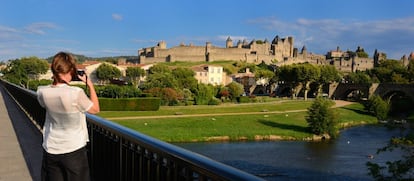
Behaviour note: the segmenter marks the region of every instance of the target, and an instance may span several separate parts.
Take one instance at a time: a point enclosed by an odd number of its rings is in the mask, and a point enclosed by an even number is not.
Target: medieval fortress
[[[314,64],[329,64],[334,66],[339,70],[343,72],[353,72],[357,70],[364,70],[373,68],[375,63],[382,58],[381,53],[375,52],[374,58],[362,58],[354,55],[350,55],[347,51],[342,51],[338,48],[330,51],[325,55],[319,55],[308,52],[305,45],[300,50],[294,46],[294,38],[290,36],[285,38],[281,38],[277,35],[270,43],[268,40],[260,41],[253,40],[248,43],[246,40],[235,43],[229,36],[226,41],[226,47],[217,47],[208,42],[203,46],[187,45],[181,44],[175,47],[167,48],[167,43],[164,41],[159,42],[156,46],[144,48],[138,50],[139,64],[146,64],[164,62],[186,61],[199,62],[211,62],[221,60],[228,60],[239,61],[258,64],[264,62],[267,64],[273,64],[278,66],[296,63],[302,63],[306,62]],[[364,50],[358,47],[357,51]]]

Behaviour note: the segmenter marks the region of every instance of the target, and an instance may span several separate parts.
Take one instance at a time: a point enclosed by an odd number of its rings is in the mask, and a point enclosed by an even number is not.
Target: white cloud
[[[116,20],[117,21],[122,21],[123,20],[123,16],[119,14],[115,13],[112,14],[112,19]]]
[[[138,43],[156,43],[160,41],[158,40],[152,40],[138,39],[134,39],[130,41],[133,41],[131,42]]]
[[[223,42],[227,40],[228,37],[230,37],[230,39],[234,42],[236,42],[240,40],[240,41],[252,39],[246,36],[230,35],[220,35],[219,37],[218,35],[218,40]]]
[[[36,22],[38,23],[33,23],[25,27],[24,29],[26,32],[36,34],[43,35],[47,32],[44,32],[49,29],[56,29],[59,27],[53,23],[47,22]]]
[[[0,46],[3,43],[12,41],[16,41],[22,39],[22,35],[21,37],[19,30],[16,29],[11,27],[1,26],[0,27]]]
[[[335,49],[338,45],[342,49],[348,49],[353,50],[360,46],[364,47],[368,54],[372,55],[373,51],[377,49],[386,53],[389,58],[394,58],[398,59],[404,54],[408,54],[414,50],[412,43],[414,39],[414,17],[410,17],[394,19],[378,20],[367,21],[367,20],[324,19],[311,19],[301,18],[294,21],[283,21],[273,17],[265,17],[263,18],[251,19],[247,21],[248,23],[266,30],[271,31],[283,36],[290,35],[294,36],[296,43],[296,47],[300,43],[306,44],[307,48],[318,52],[315,53],[325,53],[330,50]]]

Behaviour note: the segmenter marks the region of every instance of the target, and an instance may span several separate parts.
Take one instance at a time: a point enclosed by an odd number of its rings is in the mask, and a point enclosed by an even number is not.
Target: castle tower
[[[233,43],[231,38],[229,37],[231,36],[229,36],[226,41],[226,48],[230,48],[233,47]]]
[[[278,35],[273,39],[272,44],[278,44],[278,43],[280,40],[279,36]]]
[[[294,48],[293,53],[293,57],[298,57],[298,49],[296,48]]]
[[[161,49],[166,49],[167,45],[165,41],[161,41],[158,43],[158,47]]]
[[[405,65],[405,67],[408,66],[409,62],[407,56],[405,55],[404,54],[402,58],[401,59],[404,67]]]
[[[248,45],[247,40],[245,38],[242,43],[243,47],[244,46]]]
[[[242,48],[242,43],[240,39],[237,44],[237,48]]]
[[[303,46],[302,51],[301,49],[301,54],[302,54],[304,59],[308,58],[307,57],[307,50],[306,46]]]
[[[294,39],[291,35],[289,38],[288,36],[289,47],[290,45],[289,49],[290,47],[290,51],[289,56],[292,57],[293,55],[294,43]]]
[[[378,52],[377,49],[375,49],[374,54],[374,67],[378,66],[379,65],[381,60],[385,60],[386,58],[386,54],[382,53],[383,52]]]
[[[411,52],[408,58],[408,60],[413,61],[414,59],[414,52]]]
[[[212,43],[210,42],[206,42],[205,58],[205,61],[209,62],[211,57],[210,56],[210,52],[212,45]]]

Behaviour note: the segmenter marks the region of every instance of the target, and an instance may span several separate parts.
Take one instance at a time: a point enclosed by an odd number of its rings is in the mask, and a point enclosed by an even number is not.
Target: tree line
[[[122,94],[112,93],[111,97],[130,97],[146,93],[160,97],[165,105],[198,104],[217,104],[223,101],[234,101],[236,98],[245,93],[245,87],[241,84],[234,81],[228,85],[209,85],[198,83],[194,76],[194,72],[190,69],[186,67],[177,67],[173,69],[167,64],[157,64],[150,68],[148,72],[138,67],[128,67],[126,70],[126,76],[122,77],[120,70],[109,63],[102,63],[96,71],[96,75],[101,85],[107,85],[111,83],[121,83],[135,87],[139,93],[132,93]],[[239,62],[233,63],[239,73],[243,72],[247,69],[254,73],[256,80],[264,80],[266,86],[282,83],[291,86],[290,94],[294,99],[301,93],[306,101],[311,86],[317,88],[316,94],[319,95],[323,92],[322,87],[333,82],[358,83],[414,83],[414,61],[412,61],[406,66],[402,65],[401,61],[391,60],[384,60],[372,69],[364,71],[358,71],[345,74],[338,71],[333,65],[317,65],[306,63],[287,65],[276,67],[272,65],[268,65],[263,62],[257,65],[253,64]],[[49,68],[47,60],[43,60],[36,57],[22,57],[24,58],[9,61],[6,68],[2,71],[6,79],[23,87],[34,89],[37,85],[47,83],[47,81],[37,81],[40,75],[46,73]],[[111,92],[109,87],[105,92]],[[145,81],[142,83],[143,77],[145,77]],[[107,93],[101,95],[107,97]],[[225,71],[229,73],[234,73],[227,70]],[[118,92],[114,89],[112,92]]]

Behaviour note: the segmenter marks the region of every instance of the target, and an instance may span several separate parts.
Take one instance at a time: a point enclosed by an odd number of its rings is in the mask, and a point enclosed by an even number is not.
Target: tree
[[[396,149],[400,149],[403,152],[401,160],[388,161],[384,164],[387,166],[381,166],[380,164],[372,162],[367,162],[366,164],[369,170],[369,174],[376,180],[414,180],[414,145],[413,147],[414,141],[414,135],[412,131],[401,137],[392,138],[386,146],[377,150],[377,154],[388,151],[391,152]]]
[[[410,82],[413,83],[414,83],[414,60],[410,60],[410,61],[407,67],[407,76]]]
[[[358,47],[355,53],[356,53],[357,56],[363,58],[368,58],[369,55],[364,51],[364,48],[361,48],[359,45]]]
[[[230,94],[230,99],[233,100],[238,97],[244,93],[244,89],[242,84],[236,82],[232,82],[225,87],[228,87],[228,90]]]
[[[197,83],[197,88],[196,88],[194,93],[195,97],[194,97],[196,106],[197,105],[208,105],[213,98],[215,94],[214,89],[215,88],[211,85],[210,85],[199,83],[198,85]]]
[[[355,71],[357,72],[352,72],[345,76],[344,75],[344,79],[347,83],[364,84],[368,84],[373,82],[373,81],[370,76],[366,73],[361,71]]]
[[[182,99],[182,96],[174,89],[167,87],[163,88],[157,87],[152,88],[145,91],[155,96],[160,98],[161,100],[161,104],[163,105],[167,105],[171,106],[177,104],[179,99]]]
[[[114,66],[110,65],[106,63],[103,63],[97,68],[96,72],[97,78],[103,81],[104,82],[109,82],[111,79],[118,78],[121,76],[121,71],[117,68]]]
[[[283,66],[281,66],[278,72],[278,76],[281,81],[285,81],[286,83],[290,83],[292,87],[292,98],[295,98],[299,90],[303,87],[305,91],[304,97],[306,101],[307,99],[307,94],[310,89],[310,83],[317,81],[320,78],[321,72],[319,68],[311,64],[306,63],[304,64],[295,64]]]
[[[149,69],[149,74],[162,73],[170,73],[172,72],[170,68],[167,65],[163,64],[157,64],[153,66]]]
[[[328,84],[334,82],[339,82],[341,79],[341,75],[339,71],[333,66],[329,65],[323,65],[319,67],[320,69],[320,73],[319,82],[323,84]]]
[[[389,109],[390,111],[390,106],[388,102],[384,100],[378,95],[374,95],[370,97],[367,103],[366,105],[365,103],[365,109],[367,110],[375,116],[376,116],[378,120],[384,120],[388,117]]]
[[[318,84],[318,94],[319,96],[322,92],[322,86],[328,84],[335,82],[339,82],[341,79],[341,75],[339,71],[333,66],[329,65],[321,65],[323,66],[319,66],[320,72],[321,72],[318,81],[315,82]]]
[[[149,89],[157,87],[160,88],[165,88],[167,87],[177,89],[178,85],[178,83],[177,81],[171,73],[167,73],[155,72],[147,75],[147,78],[143,86],[144,89]]]
[[[325,98],[319,97],[317,97],[313,102],[311,106],[308,109],[306,120],[310,129],[313,134],[320,135],[327,134],[331,137],[335,139],[338,134],[337,127],[336,128],[337,122],[337,118],[336,113],[333,108],[330,107],[334,105],[334,101]]]
[[[23,58],[10,61],[9,65],[8,66],[5,71],[5,78],[11,82],[18,84],[24,87],[28,88],[30,79],[31,80],[38,79],[39,75],[42,74],[46,73],[49,68],[48,62],[46,60],[40,59],[36,57],[23,57]]]
[[[172,73],[173,77],[177,80],[177,85],[180,87],[177,89],[194,89],[198,83],[196,78],[194,76],[195,74],[193,70],[186,68],[185,68],[180,67],[173,70]]]
[[[294,70],[292,65],[284,65],[280,67],[277,70],[277,76],[278,76],[280,81],[282,81],[291,86],[290,92],[292,96],[292,98],[295,98],[296,96],[296,89],[298,85],[297,79],[296,78],[296,74]]]
[[[367,72],[370,77],[377,77],[380,82],[383,83],[403,83],[410,79],[410,77],[405,77],[407,74],[407,70],[400,61],[388,59],[389,60],[382,60],[377,67],[375,67]],[[395,81],[403,81],[401,82],[393,82]],[[399,79],[402,78],[404,79]],[[402,80],[405,79],[407,80]]]
[[[269,83],[269,82],[275,75],[275,73],[269,70],[260,68],[258,69],[254,72],[255,76],[255,80],[257,81],[259,80],[263,80],[266,82],[264,83]]]
[[[218,93],[219,98],[223,101],[227,100],[230,96],[229,88],[227,87],[220,87]]]
[[[319,79],[320,75],[320,69],[317,67],[311,64],[296,64],[293,69],[297,82],[300,82],[305,90],[304,95],[304,99],[307,100],[307,94],[310,89],[309,84],[310,86],[310,83],[315,81]]]
[[[139,84],[140,86],[140,81],[141,77],[145,76],[145,70],[141,69],[143,68],[137,67],[127,67],[126,72],[126,76],[129,77],[129,78],[135,87],[138,88]]]

